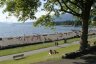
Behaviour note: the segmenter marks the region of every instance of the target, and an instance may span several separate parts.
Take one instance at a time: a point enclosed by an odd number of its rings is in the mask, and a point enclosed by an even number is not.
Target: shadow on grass
[[[79,58],[71,59],[65,59],[57,60],[47,61],[35,63],[31,63],[34,64],[96,64],[96,53],[91,53],[93,54],[88,54],[83,56]]]
[[[96,64],[96,52],[94,53],[88,54],[79,58],[82,60],[84,60],[84,62],[73,62],[73,64]]]

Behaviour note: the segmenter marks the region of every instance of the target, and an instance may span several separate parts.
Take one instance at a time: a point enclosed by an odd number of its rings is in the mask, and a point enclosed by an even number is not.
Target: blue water
[[[43,26],[39,27],[35,27],[31,24],[25,24],[27,23],[23,24],[0,24],[0,37],[11,37],[22,36],[26,35],[27,36],[35,34],[47,34],[58,33],[56,32],[61,33],[70,31],[74,29],[79,30],[80,28],[81,27],[76,27],[68,26],[70,27],[60,26],[55,26],[54,29],[46,28]]]

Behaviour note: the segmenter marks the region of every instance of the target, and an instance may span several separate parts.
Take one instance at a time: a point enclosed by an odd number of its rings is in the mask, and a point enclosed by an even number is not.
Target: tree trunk
[[[90,8],[85,8],[85,10],[83,10],[82,15],[82,19],[81,17],[82,21],[82,31],[80,45],[81,43],[80,47],[80,50],[84,50],[89,46],[88,41],[88,30],[89,20],[90,12]]]
[[[82,31],[80,44],[80,50],[85,50],[88,46],[88,39],[87,41],[88,37],[88,19],[81,19],[83,20],[82,23]]]

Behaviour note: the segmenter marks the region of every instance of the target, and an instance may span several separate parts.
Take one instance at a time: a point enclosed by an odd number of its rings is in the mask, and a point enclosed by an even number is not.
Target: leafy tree
[[[92,21],[92,25],[96,26],[96,17],[94,17]]]
[[[38,8],[39,7],[41,6],[43,1],[45,1],[44,6],[44,10],[49,12],[49,13],[45,15],[47,16],[44,16],[40,18],[39,18],[38,22],[35,23],[40,23],[44,25],[44,24],[46,25],[47,23],[51,25],[52,24],[48,22],[50,21],[46,21],[44,20],[48,20],[50,16],[51,11],[52,12],[55,12],[56,15],[66,12],[74,15],[80,18],[81,18],[82,24],[82,30],[81,41],[81,45],[80,49],[84,50],[85,49],[86,49],[88,45],[88,40],[87,42],[88,36],[88,27],[89,23],[88,23],[90,15],[92,15],[96,14],[96,0],[0,0],[1,7],[2,5],[6,5],[6,7],[4,11],[7,12],[9,12],[9,14],[12,14],[18,17],[20,21],[21,20],[22,20],[24,21],[28,19],[33,19],[35,18],[34,14],[37,12]],[[43,20],[44,22],[41,21]]]
[[[79,19],[75,21],[74,22],[74,26],[81,26],[82,24],[80,20]]]

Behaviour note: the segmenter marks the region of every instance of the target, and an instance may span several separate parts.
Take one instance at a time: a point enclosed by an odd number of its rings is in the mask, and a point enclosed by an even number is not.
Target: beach
[[[76,31],[72,31],[61,33],[48,34],[38,35],[40,34],[34,35],[26,36],[12,37],[0,38],[0,48],[12,47],[13,46],[27,45],[39,43],[50,42],[51,41],[62,40],[71,38],[80,37],[81,33],[81,31],[75,30]],[[96,30],[89,30],[89,33],[87,34],[92,35],[96,34]]]

